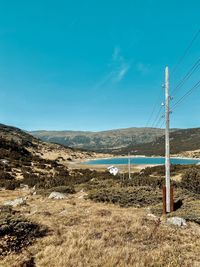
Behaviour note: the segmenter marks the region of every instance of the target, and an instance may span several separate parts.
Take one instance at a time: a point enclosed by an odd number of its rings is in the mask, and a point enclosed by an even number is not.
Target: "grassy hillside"
[[[200,128],[194,128],[190,129],[184,129],[175,131],[170,134],[170,145],[171,149],[170,149],[172,154],[176,154],[181,153],[185,151],[191,151],[200,149]],[[113,150],[113,153],[126,154],[129,152],[133,153],[131,154],[142,155],[164,155],[165,143],[165,137],[163,136],[158,138],[155,141],[143,144],[134,145],[130,145],[125,148]]]
[[[74,149],[64,147],[60,145],[45,143],[39,140],[17,128],[4,125],[0,125],[0,187],[13,188],[18,187],[22,183],[29,183],[34,184],[34,181],[39,179],[45,183],[49,183],[55,181],[55,185],[59,183],[57,178],[68,176],[69,173],[68,168],[69,163],[73,163],[77,160],[90,158],[96,156],[96,154],[89,152],[85,152]]]
[[[92,132],[60,131],[37,131],[31,132],[32,135],[42,140],[47,142],[56,143],[72,147],[85,149],[95,151],[104,151],[104,150],[108,151],[114,149],[122,148],[127,146],[132,145],[150,142],[154,141],[157,138],[163,135],[164,133],[163,129],[149,128],[129,128],[127,129],[123,129],[106,131],[98,132]]]

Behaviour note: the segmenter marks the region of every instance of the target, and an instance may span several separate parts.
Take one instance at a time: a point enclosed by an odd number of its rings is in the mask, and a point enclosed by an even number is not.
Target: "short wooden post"
[[[163,214],[166,214],[166,186],[163,186],[162,190],[163,196],[162,194],[163,204]]]
[[[170,212],[173,212],[174,210],[174,190],[173,186],[170,186]]]

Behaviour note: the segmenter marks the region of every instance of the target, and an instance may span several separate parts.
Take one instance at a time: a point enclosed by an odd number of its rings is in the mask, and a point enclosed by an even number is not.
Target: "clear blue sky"
[[[36,0],[32,1],[18,0],[10,0],[0,2],[0,122],[29,130],[45,129],[50,130],[99,130],[146,125],[149,115],[160,92],[164,94],[162,87],[165,64],[169,65],[170,70],[174,67],[200,26],[200,0],[170,0],[166,1],[152,0],[72,0]],[[179,106],[172,116],[171,127],[200,127],[200,87]],[[200,56],[200,35],[171,79],[172,89]],[[190,80],[180,91],[173,101],[175,101],[200,78],[200,70]]]

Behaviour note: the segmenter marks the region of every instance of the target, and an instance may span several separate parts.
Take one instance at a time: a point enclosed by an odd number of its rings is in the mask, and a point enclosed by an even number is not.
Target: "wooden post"
[[[162,196],[163,198],[162,197],[163,201],[163,215],[166,214],[166,188],[164,185],[162,189],[163,194]]]
[[[170,212],[173,212],[174,210],[174,187],[172,186],[170,186]]]

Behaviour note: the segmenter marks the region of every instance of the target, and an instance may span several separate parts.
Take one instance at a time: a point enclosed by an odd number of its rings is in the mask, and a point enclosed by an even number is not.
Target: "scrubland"
[[[0,245],[0,267],[29,267],[33,266],[44,267],[96,266],[101,267],[120,266],[118,267],[131,266],[200,266],[200,204],[198,187],[199,167],[190,169],[186,166],[180,182],[174,182],[176,201],[181,200],[182,204],[169,216],[180,216],[187,219],[187,227],[179,227],[167,224],[166,217],[162,215],[161,190],[164,179],[162,177],[164,167],[155,167],[144,170],[138,174],[134,174],[131,181],[106,174],[86,171],[78,177],[72,188],[72,180],[70,179],[61,187],[63,177],[56,190],[66,193],[66,199],[54,200],[48,198],[49,193],[56,188],[47,187],[45,181],[39,184],[35,178],[36,188],[36,194],[32,194],[29,189],[1,190],[0,195],[1,222],[0,231],[1,240]],[[2,206],[6,200],[26,196],[26,204],[11,209]],[[184,170],[178,165],[172,172],[175,176]],[[193,185],[187,187],[187,181],[193,180]]]
[[[9,251],[7,255],[1,258],[0,262],[0,266],[4,267],[37,266],[47,266],[51,267],[64,266],[169,266],[199,266],[200,262],[200,227],[191,221],[186,228],[178,228],[167,224],[164,217],[154,217],[151,213],[150,208],[124,208],[111,204],[96,203],[83,198],[83,192],[79,192],[63,200],[51,200],[42,196],[30,196],[27,201],[28,204],[15,209],[15,216],[21,216],[43,228],[48,229],[44,236],[39,237],[30,245],[16,253]],[[4,191],[1,197],[1,202],[12,196],[12,192]],[[17,193],[21,195],[22,191]],[[15,196],[17,192],[13,192]]]

